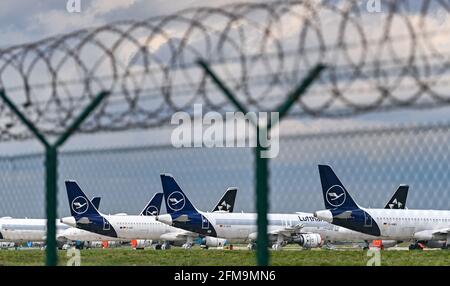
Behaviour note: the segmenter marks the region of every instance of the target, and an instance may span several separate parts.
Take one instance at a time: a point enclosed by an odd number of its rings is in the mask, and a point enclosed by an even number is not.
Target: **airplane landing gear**
[[[256,248],[256,244],[254,243],[249,243],[247,246],[248,249],[251,250],[255,250]]]
[[[278,243],[276,243],[272,245],[272,249],[276,251],[277,251],[282,249],[282,245]]]
[[[193,245],[191,244],[193,243],[186,243],[182,245],[182,248],[185,249],[191,249]]]
[[[186,241],[182,246],[183,249],[191,249],[194,244],[193,238],[191,237],[187,237],[187,240]]]
[[[164,242],[161,246],[161,250],[163,250],[170,249],[171,246],[170,245],[168,242]]]
[[[324,249],[331,250],[337,248],[330,242],[332,241],[325,241],[327,242],[323,244],[322,249]]]
[[[272,245],[272,249],[277,251],[282,249],[283,245],[285,244],[284,237],[283,235],[279,234],[277,237],[277,241]]]
[[[369,250],[370,246],[369,240],[368,242],[367,240],[363,242],[366,244],[364,244],[363,249],[364,250]]]

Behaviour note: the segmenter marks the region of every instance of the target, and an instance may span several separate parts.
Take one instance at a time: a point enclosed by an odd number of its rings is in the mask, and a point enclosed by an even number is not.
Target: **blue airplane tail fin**
[[[319,165],[319,171],[322,187],[324,199],[325,207],[328,209],[359,209],[359,207],[353,199],[335,174],[330,166],[326,165]]]
[[[156,216],[160,214],[161,206],[163,197],[163,193],[156,193],[148,203],[145,207],[140,214],[140,215],[147,216]]]
[[[176,182],[172,175],[168,174],[161,174],[161,179],[165,201],[166,209],[168,214],[179,212],[197,212],[196,208],[192,204]]]
[[[101,215],[92,203],[78,185],[75,181],[66,181],[65,183],[70,207],[71,215],[77,219],[83,217],[96,216]]]
[[[98,211],[99,209],[101,199],[101,197],[93,197],[91,200],[91,202]]]

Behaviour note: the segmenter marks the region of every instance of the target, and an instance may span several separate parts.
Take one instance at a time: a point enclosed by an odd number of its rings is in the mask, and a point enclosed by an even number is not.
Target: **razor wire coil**
[[[341,1],[281,1],[266,3],[234,4],[216,8],[192,8],[172,15],[144,20],[124,21],[48,38],[34,43],[19,45],[0,50],[0,86],[44,135],[60,135],[78,112],[102,90],[110,91],[111,95],[79,130],[86,133],[157,127],[168,123],[171,115],[177,111],[190,111],[193,103],[202,103],[204,111],[224,111],[232,108],[195,62],[199,59],[206,60],[250,110],[267,110],[284,101],[287,93],[319,62],[328,66],[304,97],[299,100],[291,116],[317,116],[324,117],[347,116],[380,109],[392,109],[404,107],[427,108],[449,103],[450,99],[447,89],[450,66],[450,45],[446,39],[449,29],[446,19],[436,20],[437,11],[449,12],[449,6],[443,1],[384,1],[381,13],[369,13],[360,0]],[[30,134],[2,103],[0,103],[0,141],[29,139]]]

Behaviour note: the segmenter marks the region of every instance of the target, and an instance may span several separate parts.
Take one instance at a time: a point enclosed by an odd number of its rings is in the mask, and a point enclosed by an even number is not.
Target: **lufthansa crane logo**
[[[342,205],[345,202],[346,198],[346,194],[344,190],[341,186],[337,185],[334,185],[328,189],[326,193],[326,199],[329,204],[334,207],[338,207]]]
[[[175,191],[168,196],[167,200],[167,204],[170,209],[174,211],[178,211],[184,208],[185,204],[185,199],[184,195],[180,192],[179,191]]]
[[[71,206],[72,210],[76,213],[80,215],[84,213],[88,210],[88,203],[87,199],[81,196],[78,196],[72,201]]]
[[[152,205],[150,206],[145,210],[145,214],[148,216],[156,216],[158,213],[158,208]]]

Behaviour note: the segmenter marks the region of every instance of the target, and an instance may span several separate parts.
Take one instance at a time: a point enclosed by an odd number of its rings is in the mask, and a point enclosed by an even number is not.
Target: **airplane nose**
[[[332,211],[326,210],[320,210],[322,211],[318,211],[314,212],[314,217],[316,217],[327,222],[331,223],[333,220],[333,216],[331,212]]]
[[[161,215],[157,216],[156,215],[155,220],[168,225],[172,225],[172,218],[170,214],[165,214]]]

